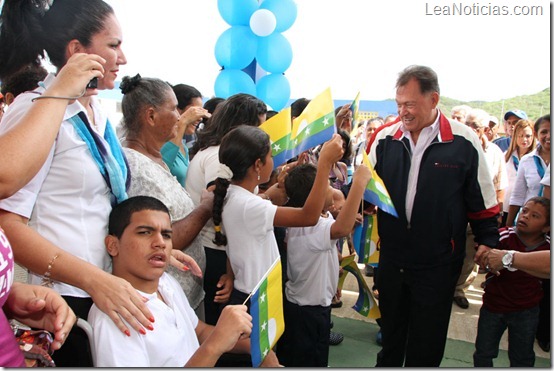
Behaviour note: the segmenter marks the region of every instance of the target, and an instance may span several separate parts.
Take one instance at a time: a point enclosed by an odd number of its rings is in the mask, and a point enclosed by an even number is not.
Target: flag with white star
[[[268,352],[272,349],[284,331],[281,264],[280,258],[277,259],[253,291],[250,299],[251,301],[250,311],[253,326],[250,338],[252,363],[253,367],[258,367],[263,361]]]
[[[365,151],[363,151],[363,158],[362,163],[366,165],[370,169],[372,176],[368,184],[364,193],[363,199],[368,202],[376,206],[383,211],[388,213],[398,218],[398,215],[392,202],[392,200],[385,186],[383,181],[376,172],[371,164]]]
[[[296,117],[292,122],[291,143],[290,141],[291,158],[296,156],[309,149],[317,146],[331,139],[336,130],[335,122],[334,105],[331,95],[330,87],[310,101],[300,116]]]
[[[354,275],[358,284],[359,294],[357,301],[352,308],[365,317],[376,319],[381,317],[380,311],[372,292],[368,286],[355,260],[355,255],[353,254],[342,258],[340,266],[344,269],[339,277],[338,287],[342,288],[347,274],[350,273]]]
[[[292,125],[291,118],[291,108],[289,107],[282,110],[277,114],[258,127],[268,134],[270,138],[271,147],[274,164],[274,168],[284,163],[292,157],[289,152],[289,146]]]

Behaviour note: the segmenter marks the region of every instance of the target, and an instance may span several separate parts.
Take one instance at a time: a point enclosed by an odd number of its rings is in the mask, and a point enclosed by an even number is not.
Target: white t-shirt
[[[219,146],[212,146],[196,153],[194,157],[190,162],[185,183],[185,188],[190,195],[195,205],[198,205],[200,202],[202,191],[206,189],[207,184],[217,178],[217,172],[220,164],[218,156]],[[225,246],[217,246],[213,241],[215,234],[213,220],[210,218],[203,228],[200,234],[203,246],[209,247],[218,250],[225,250]]]
[[[337,288],[339,271],[338,253],[336,247],[336,240],[331,240],[331,227],[335,221],[329,212],[327,218],[321,217],[315,226],[310,227],[288,228],[286,237],[287,247],[287,273],[288,279],[285,290],[288,301],[303,306],[308,305],[313,306],[318,305],[326,307],[330,305]]]
[[[11,197],[0,201],[1,209],[29,218],[29,226],[50,242],[64,250],[106,271],[111,272],[111,261],[104,244],[111,207],[111,193],[85,142],[81,139],[68,119],[80,112],[87,112],[77,100],[67,108],[55,142],[43,166],[31,181]],[[4,115],[0,129],[1,134],[13,127],[32,105],[32,100],[39,94],[28,92],[19,95],[10,106],[10,110]],[[91,103],[99,132],[101,138],[107,124],[107,115],[103,111],[96,97],[91,97]],[[55,282],[53,288],[62,295],[78,297],[90,297],[85,291],[63,283]],[[41,284],[41,276],[30,273],[28,280],[30,284]],[[54,75],[48,75],[43,83],[47,88],[52,82]],[[45,88],[38,88],[37,91],[43,92]],[[106,149],[110,150],[108,144],[104,142]]]
[[[235,276],[234,287],[241,292],[249,294],[279,256],[278,248],[274,233],[274,219],[277,207],[270,202],[258,196],[239,186],[229,185],[223,208],[222,217],[223,230],[226,235],[228,244],[226,250]]]
[[[131,333],[130,338],[122,333],[108,316],[94,305],[90,309],[88,320],[93,329],[93,335],[96,352],[96,367],[183,367],[190,358],[199,347],[199,343],[195,331],[198,324],[198,319],[176,280],[165,272],[160,278],[158,290],[165,301],[160,300],[155,293],[149,294],[136,290],[149,300],[146,304],[156,320],[153,331],[147,330],[145,335],[138,332],[125,322]]]
[[[184,218],[193,211],[194,205],[189,195],[174,176],[166,169],[139,152],[129,148],[124,149],[127,158],[132,178],[131,186],[128,192],[129,197],[143,195],[154,197],[163,202],[168,208],[170,212],[172,223]],[[202,278],[197,277],[188,272],[184,272],[170,265],[167,269],[168,273],[178,281],[186,295],[191,306],[196,309],[204,298],[203,282]],[[206,266],[206,257],[199,235],[183,251],[194,259],[204,274]]]

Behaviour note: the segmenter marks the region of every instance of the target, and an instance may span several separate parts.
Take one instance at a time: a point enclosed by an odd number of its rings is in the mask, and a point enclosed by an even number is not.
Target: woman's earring
[[[258,171],[257,178],[258,182],[260,179],[260,174]]]

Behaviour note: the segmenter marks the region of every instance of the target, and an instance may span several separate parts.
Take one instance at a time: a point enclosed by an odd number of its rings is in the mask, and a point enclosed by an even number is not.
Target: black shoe
[[[382,346],[382,332],[383,331],[379,330],[376,336],[376,343],[380,346]]]
[[[341,308],[343,304],[343,302],[342,301],[338,301],[334,303],[331,303],[331,308]]]
[[[469,303],[468,301],[465,297],[459,296],[458,297],[454,297],[453,300],[459,307],[463,309],[467,309],[469,307]]]
[[[545,352],[550,352],[550,341],[545,341],[537,340],[539,347]]]
[[[344,339],[344,335],[340,333],[334,332],[331,331],[330,334],[329,344],[332,345],[337,345],[341,343]]]
[[[366,264],[364,268],[364,275],[368,277],[372,277],[374,274],[374,267],[368,264]]]

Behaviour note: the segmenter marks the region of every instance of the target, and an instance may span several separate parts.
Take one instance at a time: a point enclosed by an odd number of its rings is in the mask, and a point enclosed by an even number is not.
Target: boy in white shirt
[[[328,367],[330,325],[331,319],[331,301],[336,292],[338,281],[339,264],[336,248],[336,239],[347,236],[352,230],[365,188],[371,177],[370,170],[362,164],[355,172],[351,188],[345,203],[335,221],[328,211],[333,203],[333,188],[329,186],[322,214],[316,226],[306,227],[288,228],[286,240],[287,244],[287,269],[288,279],[285,290],[284,310],[285,330],[278,344],[277,351],[280,362],[286,367]],[[285,181],[285,187],[289,201],[286,206],[302,207],[310,192],[317,172],[317,168],[309,163],[292,168]]]
[[[107,249],[113,260],[113,274],[129,281],[138,292],[143,295],[148,306],[157,320],[152,330],[122,334],[106,314],[93,305],[89,313],[88,320],[92,324],[96,349],[95,362],[96,367],[213,367],[221,355],[226,352],[249,353],[250,345],[249,336],[252,326],[251,317],[246,311],[246,306],[228,306],[223,312],[216,326],[209,325],[199,320],[190,306],[184,293],[177,281],[164,271],[171,257],[172,243],[172,232],[169,211],[162,202],[152,197],[140,196],[127,199],[115,207],[110,214],[108,235],[105,241]],[[265,365],[272,366],[279,365],[275,355],[272,351],[266,358]]]

